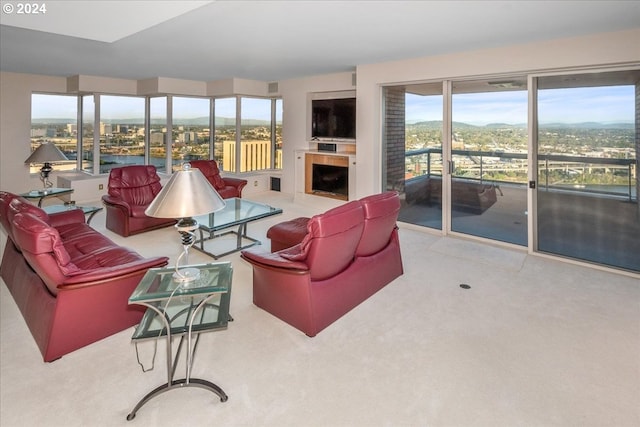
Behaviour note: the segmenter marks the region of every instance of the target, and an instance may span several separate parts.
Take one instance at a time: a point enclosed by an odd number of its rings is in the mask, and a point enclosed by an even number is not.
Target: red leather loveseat
[[[76,209],[50,215],[21,197],[7,192],[0,192],[0,221],[8,237],[0,267],[0,274],[21,312],[41,352],[45,362],[49,362],[82,347],[118,332],[138,323],[144,311],[140,306],[128,306],[128,299],[142,277],[149,268],[165,266],[169,260],[165,257],[145,258],[131,250],[117,245],[85,223],[85,216],[81,210]]]
[[[258,246],[242,251],[241,257],[253,265],[253,301],[256,305],[312,337],[348,312],[396,278],[403,274],[403,269],[396,221],[401,206],[397,192],[386,192],[350,202],[309,219],[307,226],[307,233],[302,242],[292,247],[271,253]]]

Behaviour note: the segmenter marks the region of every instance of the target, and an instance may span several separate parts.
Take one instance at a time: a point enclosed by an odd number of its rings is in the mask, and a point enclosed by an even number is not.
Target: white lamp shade
[[[25,161],[25,164],[46,163],[51,163],[61,161],[67,161],[69,160],[58,148],[54,143],[50,142],[44,142],[35,150],[31,154]]]
[[[162,218],[184,218],[203,215],[218,211],[225,207],[225,202],[199,169],[191,168],[191,164],[185,163],[182,170],[175,172],[166,184],[145,211],[147,216]]]

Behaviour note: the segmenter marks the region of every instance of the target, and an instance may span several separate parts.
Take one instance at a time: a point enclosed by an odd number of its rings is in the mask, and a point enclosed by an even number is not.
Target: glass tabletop
[[[65,194],[74,192],[74,190],[70,188],[47,188],[49,189],[37,190],[33,190],[19,195],[25,198],[41,198],[47,196],[52,196]]]
[[[210,214],[195,217],[200,227],[201,228],[210,232],[250,222],[259,219],[282,213],[282,209],[240,198],[225,199],[226,205],[222,210]]]
[[[230,261],[204,264],[192,265],[188,266],[200,270],[200,278],[191,282],[185,283],[174,280],[173,275],[175,271],[175,267],[167,268],[155,268],[149,269],[130,297],[129,303],[157,301],[162,301],[174,296],[189,296],[201,294],[221,293],[228,292],[231,286],[232,268]]]
[[[72,204],[66,204],[62,205],[52,205],[44,207],[43,210],[49,214],[53,214],[75,209],[81,209],[85,215],[90,214],[101,211],[100,210],[104,209],[102,207],[88,206],[79,206]]]
[[[166,325],[156,310],[165,314],[165,318],[169,321],[172,335],[180,335],[188,332],[189,322],[194,312],[198,307],[202,306],[193,319],[192,331],[198,332],[226,328],[229,318],[229,312],[232,272],[231,262],[221,262],[208,264],[192,265],[188,266],[200,269],[200,278],[187,284],[173,280],[174,268],[159,268],[149,269],[129,299],[129,304],[140,304],[149,307],[136,329],[132,338],[134,340],[156,338],[166,334]]]

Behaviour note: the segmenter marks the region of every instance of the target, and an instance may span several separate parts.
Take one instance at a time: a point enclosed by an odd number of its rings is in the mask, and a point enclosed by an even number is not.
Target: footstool
[[[304,217],[300,217],[291,220],[282,222],[269,228],[266,235],[271,241],[271,252],[274,252],[291,247],[301,242],[307,234],[307,224],[310,218]]]

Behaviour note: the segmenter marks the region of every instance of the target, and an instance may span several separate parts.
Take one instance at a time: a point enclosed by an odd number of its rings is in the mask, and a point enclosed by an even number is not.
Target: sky
[[[540,90],[538,96],[539,123],[623,122],[632,123],[635,116],[635,95],[633,86],[610,86],[589,88]],[[527,122],[527,91],[490,92],[474,94],[453,94],[453,121],[477,125],[496,123],[522,124]],[[75,96],[59,96],[53,97],[33,94],[32,118],[75,118],[77,108]],[[425,96],[407,95],[406,110],[406,122],[442,120],[442,96]],[[103,113],[109,112],[109,119],[144,117],[144,98],[113,96],[102,96],[101,105]],[[173,97],[175,118],[191,118],[207,116],[209,112],[209,100],[201,98]],[[270,120],[270,100],[243,97],[243,116],[251,119]],[[234,98],[217,100],[216,117],[235,117]],[[152,108],[152,118],[164,116],[164,106],[159,109]],[[160,105],[153,102],[151,106]]]
[[[554,89],[538,90],[538,114],[540,123],[570,123],[593,122],[609,123],[614,122],[633,122],[635,115],[635,90],[633,86],[602,87],[567,89]],[[477,125],[485,125],[491,123],[523,124],[527,122],[527,90],[519,91],[489,92],[473,94],[454,94],[452,105],[453,121]],[[406,95],[406,122],[442,120],[442,95],[428,96]]]
[[[32,105],[32,118],[76,118],[77,102],[75,96],[55,96],[34,94]],[[101,114],[106,118],[113,119],[132,118],[144,118],[144,98],[138,97],[130,97],[101,95]],[[173,97],[174,118],[194,118],[209,116],[209,98]],[[270,99],[243,98],[243,116],[254,119],[271,120]],[[236,117],[235,97],[216,100],[216,117]],[[165,117],[166,112],[166,104],[162,102],[151,102],[151,118]]]

